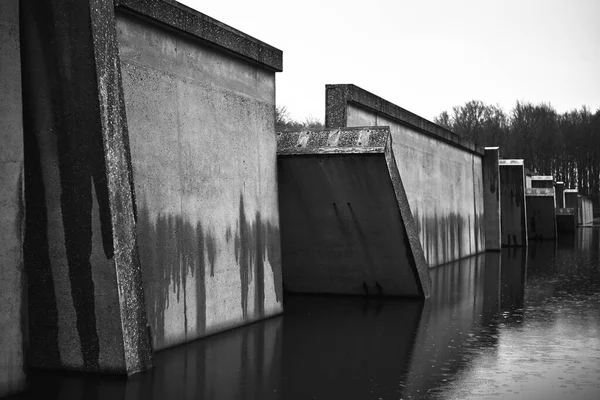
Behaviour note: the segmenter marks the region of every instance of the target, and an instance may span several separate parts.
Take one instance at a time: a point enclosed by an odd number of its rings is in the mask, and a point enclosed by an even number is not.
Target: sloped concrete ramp
[[[317,131],[287,132],[278,134],[278,178],[282,251],[283,285],[290,292],[388,296],[429,297],[430,285],[429,271],[392,151],[390,130],[386,127],[360,127]]]

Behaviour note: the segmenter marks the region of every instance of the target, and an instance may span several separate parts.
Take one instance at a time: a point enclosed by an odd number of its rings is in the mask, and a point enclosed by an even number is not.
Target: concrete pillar
[[[563,196],[564,188],[564,182],[556,182],[555,185],[555,197],[556,207],[559,208],[563,208],[564,206],[564,194]]]
[[[564,207],[567,208],[577,208],[578,204],[578,190],[576,189],[564,189]]]
[[[497,251],[501,249],[501,214],[500,191],[499,162],[499,147],[486,147],[483,159],[483,183],[484,205],[485,237],[485,248],[489,251]]]
[[[26,235],[24,245],[26,270],[28,275],[30,341],[29,362],[33,367],[58,368],[128,374],[148,368],[151,364],[151,353],[136,240],[127,129],[116,40],[113,0],[43,0],[36,2],[22,1],[20,11],[22,59],[25,172]]]
[[[523,160],[499,160],[501,204],[501,216],[502,246],[527,246],[527,215],[525,197],[525,177]]]
[[[24,209],[23,204],[23,147],[21,81],[19,37],[19,17],[18,0],[2,0],[0,4],[0,225],[0,397],[13,393],[22,389],[25,383],[24,363],[26,335],[25,323],[26,319],[25,284],[23,266],[22,238]]]
[[[528,235],[529,239],[556,239],[556,234],[555,197],[554,188],[543,187],[543,188],[535,187],[526,189],[526,200],[528,224]],[[534,179],[532,182],[535,183]]]
[[[589,225],[593,224],[593,206],[591,200],[585,196],[579,194],[578,199],[578,208],[577,212],[578,218],[578,225]]]

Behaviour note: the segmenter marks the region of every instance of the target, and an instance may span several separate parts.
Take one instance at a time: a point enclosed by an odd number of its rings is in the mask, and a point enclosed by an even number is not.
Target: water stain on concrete
[[[264,262],[267,258],[271,267],[275,286],[276,302],[282,302],[282,286],[281,257],[279,228],[267,221],[263,221],[260,212],[256,212],[253,221],[248,221],[245,208],[243,195],[240,194],[238,221],[234,238],[235,258],[239,265],[241,288],[241,307],[244,320],[248,318],[248,306],[249,286],[252,281],[254,272],[255,285],[254,302],[254,318],[261,318],[264,314]]]

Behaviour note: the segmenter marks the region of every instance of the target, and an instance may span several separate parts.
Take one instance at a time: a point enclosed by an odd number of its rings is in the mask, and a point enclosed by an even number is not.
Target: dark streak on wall
[[[472,225],[458,214],[453,212],[446,215],[438,215],[437,212],[431,217],[421,216],[416,208],[413,215],[417,228],[418,232],[426,231],[425,237],[421,237],[423,250],[427,260],[431,262],[433,256],[437,261],[445,258],[458,259],[473,254],[470,243],[468,248],[463,247],[463,236],[467,234],[464,227]],[[482,234],[479,224],[480,217],[476,217],[475,225],[477,228],[475,235],[475,245],[477,249],[479,245],[479,240],[478,236]]]
[[[205,285],[206,271],[206,259],[210,258],[209,243],[215,243],[215,239],[206,231],[200,221],[194,226],[179,215],[160,215],[152,222],[147,207],[143,204],[138,207],[138,221],[137,228],[144,285],[148,314],[148,320],[153,333],[154,349],[165,348],[165,309],[169,307],[169,286],[173,285],[178,301],[183,300],[184,304],[184,320],[186,337],[190,334],[188,326],[187,313],[188,306],[186,289],[188,270],[195,280],[196,288],[195,302],[196,316],[196,331],[192,333],[191,337],[200,337],[205,333],[206,325],[206,289]]]
[[[261,318],[264,314],[264,261],[266,256],[271,266],[275,285],[276,302],[282,303],[282,289],[281,256],[279,232],[279,228],[266,221],[262,220],[260,212],[255,213],[254,221],[248,223],[245,209],[243,196],[241,193],[240,197],[238,222],[234,240],[235,256],[240,268],[241,294],[241,304],[244,320],[248,319],[248,304],[249,286],[253,278],[253,265],[255,270],[255,277],[254,318]]]

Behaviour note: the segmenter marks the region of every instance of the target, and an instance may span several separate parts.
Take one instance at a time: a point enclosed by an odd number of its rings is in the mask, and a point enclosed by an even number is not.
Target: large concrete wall
[[[429,272],[391,148],[391,136],[388,128],[347,128],[314,132],[296,132],[280,133],[278,139],[278,164],[279,198],[281,207],[283,278],[286,289],[292,292],[390,296],[429,297]]]
[[[501,215],[500,192],[499,159],[499,147],[486,147],[483,162],[483,182],[484,204],[485,243],[486,251],[501,250]]]
[[[577,208],[578,206],[578,198],[579,194],[577,189],[565,189],[563,193],[564,197],[564,207],[567,208]]]
[[[276,173],[276,137],[274,129],[275,87],[275,67],[270,68],[253,63],[209,45],[193,30],[201,23],[207,23],[207,36],[215,29],[226,29],[219,23],[210,24],[210,19],[183,7],[155,2],[160,9],[145,8],[145,2],[123,1],[149,18],[164,18],[175,15],[174,20],[160,21],[187,31],[168,29],[152,20],[140,18],[130,13],[117,13],[117,28],[130,140],[138,219],[137,230],[149,320],[155,351],[282,312],[282,297],[279,222]],[[235,35],[233,45],[246,37],[228,27],[224,34]],[[273,49],[261,44],[266,52]]]
[[[147,334],[140,270],[136,250],[133,208],[125,142],[126,124],[118,93],[120,87],[114,23],[114,5],[112,1],[21,2],[21,25],[26,217],[25,221],[24,260],[28,276],[29,364],[34,367],[60,368],[130,374],[150,367],[151,349]]]
[[[24,347],[26,339],[25,323],[26,319],[25,280],[22,245],[24,208],[23,191],[23,139],[19,31],[19,13],[17,0],[0,1],[0,161],[0,397],[22,389],[25,383],[25,375],[24,371],[25,359]]]
[[[474,254],[485,251],[482,150],[459,136],[353,85],[326,85],[326,127],[389,126],[392,134],[393,151],[406,191],[411,210],[418,229],[425,256],[431,267]]]
[[[523,160],[499,160],[500,172],[501,202],[501,214],[502,246],[527,246],[527,213],[525,197],[525,178]]]
[[[556,209],[554,188],[542,187],[526,188],[526,201],[528,225],[528,239],[555,239],[557,230],[556,225],[556,220],[555,211]],[[533,183],[537,182],[534,179]]]

